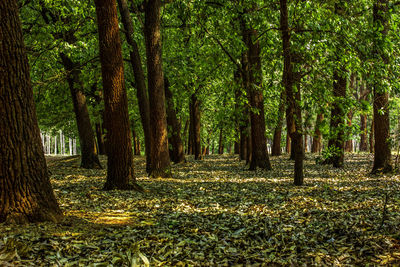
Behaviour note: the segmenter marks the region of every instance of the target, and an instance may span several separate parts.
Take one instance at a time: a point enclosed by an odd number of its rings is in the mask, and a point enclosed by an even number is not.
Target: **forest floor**
[[[400,265],[400,176],[369,176],[368,172],[371,168],[372,156],[365,154],[346,155],[346,167],[341,170],[315,164],[315,158],[309,154],[305,165],[305,186],[298,187],[292,186],[293,164],[285,156],[272,158],[273,171],[249,171],[234,155],[208,156],[202,161],[195,161],[190,156],[187,163],[173,166],[174,179],[150,179],[144,174],[144,157],[135,157],[137,182],[149,191],[144,193],[129,191],[102,191],[106,170],[88,170],[79,168],[79,157],[47,157],[54,189],[65,216],[64,222],[57,224],[51,223],[31,224],[19,227],[0,225],[0,266],[227,266],[334,265],[338,266],[391,265]],[[102,164],[106,167],[106,159],[102,157]]]

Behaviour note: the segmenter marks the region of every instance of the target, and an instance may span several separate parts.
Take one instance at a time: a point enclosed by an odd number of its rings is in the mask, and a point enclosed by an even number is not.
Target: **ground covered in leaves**
[[[60,204],[65,214],[65,221],[59,224],[46,223],[25,225],[18,227],[0,224],[0,266],[190,266],[337,265],[400,265],[400,176],[369,176],[372,158],[369,154],[347,155],[345,168],[341,171],[328,166],[316,166],[314,157],[309,154],[305,167],[305,185],[299,188],[292,185],[292,174],[293,164],[285,156],[272,159],[273,171],[248,171],[243,162],[239,162],[236,156],[208,156],[202,161],[194,161],[190,156],[187,163],[173,166],[174,179],[149,179],[144,172],[144,159],[140,157],[135,158],[136,175],[139,184],[148,190],[145,194],[129,191],[101,191],[105,178],[106,170],[87,170],[79,168],[79,157],[49,157],[48,162],[53,186]],[[104,157],[101,162],[106,166]]]

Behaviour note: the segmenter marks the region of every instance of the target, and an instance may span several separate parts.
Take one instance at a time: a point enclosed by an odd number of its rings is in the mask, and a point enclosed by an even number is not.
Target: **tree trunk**
[[[116,6],[114,0],[95,0],[99,37],[100,60],[101,64],[103,86],[105,107],[105,113],[106,143],[106,150],[108,158],[107,167],[108,165],[106,182],[104,186],[104,190],[120,189],[124,190],[129,189],[140,189],[136,182],[134,174],[133,157],[130,133],[130,128],[128,110],[128,104],[124,78],[124,68],[119,31],[117,12]],[[130,185],[131,180],[134,184]]]
[[[101,168],[101,166],[96,148],[95,138],[91,124],[86,102],[86,98],[83,92],[83,83],[80,77],[81,75],[81,71],[72,61],[66,54],[60,53],[61,60],[64,67],[67,73],[67,79],[72,99],[77,125],[81,150],[81,167],[90,169],[95,168]]]
[[[247,53],[245,53],[243,62],[245,74],[243,78],[245,86],[249,94],[248,95],[249,103],[251,107],[250,115],[251,131],[251,142],[252,146],[251,149],[250,170],[256,170],[257,167],[267,170],[272,170],[267,151],[265,131],[266,133],[265,124],[264,105],[262,89],[262,77],[260,52],[261,51],[258,39],[254,43],[253,40],[257,34],[256,30],[252,29],[248,29],[243,20],[243,34],[244,42],[247,47]]]
[[[132,136],[134,152],[134,155],[139,155],[137,156],[141,155],[140,147],[140,143],[135,130],[134,125],[132,125]]]
[[[372,119],[371,126],[370,126],[369,143],[369,149],[370,153],[374,153],[374,130],[375,126],[374,119]]]
[[[375,33],[374,46],[376,54],[380,57],[374,65],[375,69],[374,85],[373,89],[374,95],[373,107],[374,121],[374,133],[375,137],[374,152],[374,163],[371,173],[387,173],[392,171],[390,137],[389,100],[388,87],[387,89],[383,81],[388,78],[383,74],[386,70],[389,63],[389,57],[385,49],[386,41],[385,39],[387,35],[389,27],[388,18],[388,6],[389,0],[377,0],[373,7],[373,11],[374,29],[380,31]]]
[[[103,135],[102,125],[100,123],[96,123],[95,125],[96,131],[97,139],[99,154],[101,155],[105,155],[106,153],[105,149],[105,145]]]
[[[172,93],[169,88],[169,84],[168,79],[165,79],[164,82],[166,104],[167,120],[168,127],[171,131],[169,134],[169,142],[171,145],[171,149],[169,150],[170,158],[175,163],[185,162],[185,157],[183,149],[183,145],[182,140],[180,135],[181,129],[181,125],[177,118],[176,113],[174,106],[173,97]]]
[[[281,154],[281,140],[282,132],[283,120],[285,109],[285,94],[283,90],[281,93],[279,109],[278,114],[278,119],[277,124],[274,131],[273,142],[271,151],[271,155],[274,156],[280,156]]]
[[[195,157],[196,161],[201,159],[201,149],[200,124],[200,102],[197,97],[195,92],[193,93],[191,97],[192,112],[193,126],[192,131],[193,129],[193,136],[192,134],[193,140],[192,138],[193,144],[193,153]]]
[[[219,141],[218,154],[222,155],[224,153],[224,149],[223,134],[223,130],[221,126],[219,136]]]
[[[137,89],[137,95],[141,119],[144,135],[145,146],[146,164],[146,169],[147,173],[150,173],[151,167],[151,138],[150,115],[150,106],[149,101],[146,90],[146,84],[141,57],[140,56],[139,49],[137,44],[133,38],[134,34],[134,29],[128,6],[126,0],[118,0],[118,6],[120,11],[121,19],[122,23],[124,27],[126,40],[131,49],[130,52],[130,61],[135,79],[135,86]]]
[[[301,110],[299,104],[301,100],[300,89],[298,87],[295,93],[293,89],[294,83],[293,63],[291,58],[290,35],[287,0],[280,0],[280,23],[282,34],[282,42],[284,59],[283,82],[285,86],[288,109],[287,116],[289,118],[288,122],[292,122],[289,120],[291,119],[293,123],[288,123],[288,127],[292,127],[294,124],[294,128],[288,129],[289,134],[293,142],[292,150],[294,155],[295,164],[294,169],[294,185],[303,185],[303,162],[304,158],[302,134]]]
[[[360,117],[360,141],[359,150],[362,151],[368,151],[367,133],[367,115],[365,114],[361,114]]]
[[[344,135],[345,112],[343,102],[346,97],[346,92],[347,80],[344,74],[339,72],[339,70],[335,70],[333,77],[333,95],[335,99],[333,103],[331,111],[330,128],[330,137],[328,143],[328,149],[330,149],[332,153],[330,157],[325,160],[324,164],[333,164],[334,167],[338,168],[342,168],[344,164]]]
[[[151,135],[152,139],[151,144],[151,166],[150,177],[172,177],[170,161],[168,146],[166,111],[165,106],[164,81],[162,66],[162,51],[160,25],[160,16],[161,0],[148,0],[145,5],[145,34],[148,77],[148,85],[150,105],[150,109]]]
[[[246,160],[247,156],[247,127],[244,126],[240,126],[240,150],[239,159],[242,160]]]
[[[62,218],[62,214],[55,197],[50,183],[37,121],[32,88],[30,78],[28,61],[25,51],[21,24],[19,18],[17,0],[1,0],[0,5],[0,33],[1,37],[0,46],[0,66],[1,71],[0,80],[0,172],[0,223],[19,223],[48,221],[59,222]]]
[[[311,150],[311,153],[320,153],[322,149],[322,135],[320,129],[320,127],[322,123],[324,118],[324,114],[321,112],[322,113],[318,113],[315,125],[315,129],[313,139]]]
[[[351,138],[345,142],[345,148],[344,148],[346,152],[353,152],[353,141]],[[347,115],[348,121],[347,119],[347,124],[349,128],[352,126],[353,112],[354,111],[350,110]]]

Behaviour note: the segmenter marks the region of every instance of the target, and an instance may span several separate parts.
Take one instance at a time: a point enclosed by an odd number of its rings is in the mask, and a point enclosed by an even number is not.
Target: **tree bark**
[[[202,159],[201,154],[201,144],[200,129],[201,125],[200,116],[200,102],[197,97],[196,93],[193,93],[191,97],[192,112],[193,126],[193,153],[195,157],[196,160],[200,160]]]
[[[374,119],[372,119],[371,126],[370,126],[369,143],[369,149],[370,153],[374,153],[374,133],[375,129],[374,131],[375,126]]]
[[[140,142],[138,137],[136,133],[134,125],[132,125],[132,136],[134,152],[134,155],[136,155],[140,156],[141,154],[140,146]]]
[[[99,154],[101,155],[105,155],[106,153],[105,149],[105,145],[103,136],[103,132],[102,125],[100,123],[96,123],[95,125],[96,131],[97,139]]]
[[[261,50],[258,40],[253,41],[257,35],[256,30],[247,28],[243,20],[243,38],[247,48],[247,53],[245,53],[243,62],[245,74],[243,78],[245,86],[248,92],[249,103],[251,107],[250,115],[251,131],[251,149],[250,170],[256,170],[257,167],[267,170],[272,170],[267,151],[265,131],[264,103],[262,89],[262,80],[261,61],[260,54]]]
[[[139,108],[144,135],[145,146],[146,162],[146,171],[150,174],[151,166],[151,138],[150,115],[150,107],[149,100],[147,94],[145,77],[142,62],[140,55],[138,46],[136,42],[133,38],[134,34],[134,29],[128,6],[126,0],[118,0],[118,6],[120,11],[121,19],[125,32],[126,40],[131,49],[130,52],[130,61],[135,79],[135,85],[138,91],[136,91],[138,100]]]
[[[345,148],[344,148],[346,152],[353,152],[353,141],[354,140],[350,139],[345,142]],[[347,124],[349,128],[352,126],[353,112],[354,111],[350,110],[347,115]]]
[[[294,172],[294,185],[302,185],[304,177],[303,172],[303,162],[304,158],[302,134],[302,127],[301,110],[299,104],[301,99],[300,88],[295,91],[294,92],[293,85],[294,87],[293,66],[291,55],[292,53],[290,45],[290,35],[288,11],[287,0],[280,0],[280,23],[282,34],[282,43],[284,59],[283,80],[284,85],[285,85],[288,109],[287,115],[293,119],[294,129],[289,129],[289,133],[293,142],[292,150],[294,150],[294,157],[295,161]]]
[[[140,188],[136,183],[134,172],[132,146],[130,132],[127,95],[125,87],[124,74],[124,67],[121,46],[116,5],[113,0],[95,0],[99,37],[100,58],[102,74],[105,108],[106,145],[106,150],[108,158],[107,167],[108,165],[106,182],[104,186],[105,190],[119,189],[123,190],[132,189],[140,190]],[[134,184],[129,184],[131,180]]]
[[[362,151],[368,151],[367,133],[367,115],[365,114],[361,114],[360,117],[360,141],[359,150]]]
[[[282,91],[281,94],[280,99],[280,103],[278,113],[278,119],[277,124],[274,131],[273,142],[271,151],[271,155],[274,156],[280,156],[281,154],[281,144],[282,132],[283,120],[285,109],[285,100],[286,96],[284,91]]]
[[[224,153],[224,149],[223,134],[223,130],[221,126],[219,134],[219,141],[218,154],[222,155]]]
[[[173,97],[172,93],[169,88],[169,82],[166,78],[164,82],[166,105],[167,119],[168,129],[170,129],[169,136],[169,142],[171,145],[170,151],[169,149],[170,159],[175,163],[185,162],[185,157],[183,149],[183,145],[182,140],[180,135],[181,129],[181,125],[177,118],[176,113],[174,106]]]
[[[172,177],[168,145],[168,139],[164,87],[164,77],[162,67],[162,53],[160,16],[161,0],[150,0],[145,3],[145,34],[148,77],[148,86],[151,114],[150,112],[151,132],[152,139],[151,144],[151,166],[150,177]]]
[[[315,129],[313,139],[311,150],[311,153],[320,153],[322,149],[322,135],[320,129],[320,127],[322,123],[324,118],[324,114],[321,112],[322,113],[318,113],[315,125]]]
[[[374,133],[375,137],[374,152],[374,163],[371,173],[387,173],[392,171],[390,137],[389,100],[389,95],[383,81],[388,78],[381,74],[387,67],[389,63],[389,58],[385,51],[385,48],[381,46],[385,44],[385,39],[387,35],[389,27],[388,18],[388,0],[377,0],[373,7],[373,11],[374,29],[379,29],[379,32],[376,32],[374,42],[375,54],[380,56],[375,65],[375,75],[373,91],[374,93],[373,111],[374,117]]]
[[[0,45],[0,165],[0,223],[19,223],[49,221],[58,222],[62,219],[62,214],[55,197],[50,183],[37,121],[32,88],[30,78],[28,61],[23,40],[21,23],[19,18],[17,0],[1,0],[0,5],[0,34],[1,38]]]
[[[102,168],[98,157],[98,153],[96,149],[96,145],[94,133],[91,125],[89,113],[87,107],[86,101],[86,97],[83,92],[83,84],[81,78],[81,72],[69,57],[65,53],[60,53],[61,60],[64,67],[67,73],[67,79],[73,103],[74,109],[77,125],[81,150],[81,167],[89,169],[96,168]]]

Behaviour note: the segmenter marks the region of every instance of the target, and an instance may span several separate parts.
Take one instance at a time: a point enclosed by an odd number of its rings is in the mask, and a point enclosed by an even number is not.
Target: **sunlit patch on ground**
[[[14,227],[0,225],[0,266],[130,266],[134,263],[143,265],[149,261],[151,266],[191,265],[195,266],[270,265],[335,265],[339,266],[388,265],[400,265],[400,176],[368,176],[372,160],[369,154],[346,155],[346,166],[341,171],[330,166],[315,165],[315,158],[309,154],[305,163],[305,185],[300,187],[292,186],[293,163],[284,156],[272,158],[273,170],[251,172],[235,155],[207,156],[204,161],[196,161],[190,156],[187,163],[172,166],[174,177],[167,179],[153,179],[146,177],[144,157],[134,157],[137,182],[150,192],[142,194],[132,191],[102,191],[107,170],[88,170],[79,168],[80,157],[48,157],[48,164],[54,189],[66,219],[60,224],[45,223]],[[106,159],[101,157],[102,166],[106,168]]]

